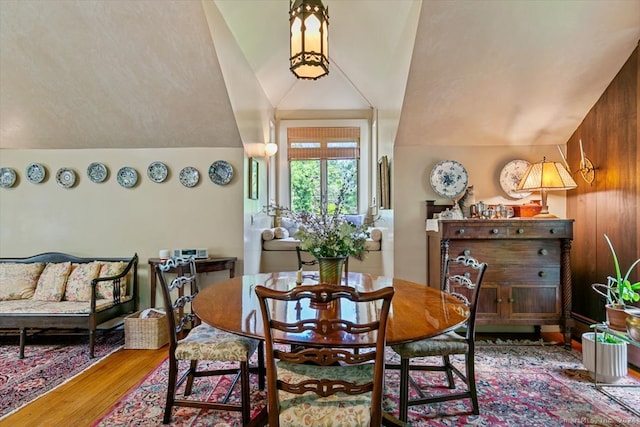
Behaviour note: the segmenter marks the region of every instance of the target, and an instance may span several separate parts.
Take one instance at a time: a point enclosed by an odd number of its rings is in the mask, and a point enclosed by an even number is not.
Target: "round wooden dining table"
[[[391,345],[415,341],[435,336],[457,328],[469,318],[469,308],[458,299],[437,289],[421,284],[399,279],[360,273],[349,272],[343,279],[343,284],[355,287],[363,291],[370,291],[389,286],[395,288],[387,325],[386,344]],[[200,291],[192,303],[192,309],[202,321],[215,327],[236,334],[264,340],[263,322],[255,287],[261,285],[277,290],[286,291],[296,286],[297,272],[288,272],[264,273],[241,276],[210,284]],[[355,311],[348,305],[342,305],[339,313],[334,313],[345,319],[351,318],[361,323],[378,316],[376,310]],[[313,316],[315,310],[323,310],[323,308],[304,306],[292,302],[280,309],[293,318],[303,316]],[[305,273],[303,284],[318,283],[317,276]],[[297,341],[292,344],[322,345],[322,342],[314,342],[311,335],[308,341],[303,342]],[[286,344],[286,340],[277,340]]]

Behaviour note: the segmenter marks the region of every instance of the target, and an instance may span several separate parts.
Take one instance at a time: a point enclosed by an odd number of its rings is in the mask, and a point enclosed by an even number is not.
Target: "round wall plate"
[[[76,172],[69,168],[60,168],[56,174],[56,180],[58,184],[67,189],[73,187],[76,181]]]
[[[26,176],[28,181],[35,184],[40,183],[45,180],[46,174],[46,168],[42,164],[38,163],[31,163],[26,169]]]
[[[182,185],[189,188],[193,187],[198,184],[199,180],[199,172],[196,168],[188,166],[182,169],[179,175],[179,179]]]
[[[157,161],[149,165],[147,170],[147,174],[151,181],[158,183],[163,183],[167,178],[168,174],[168,170],[167,165],[161,162]]]
[[[117,174],[117,180],[120,185],[125,188],[131,188],[135,186],[138,180],[138,174],[136,170],[130,167],[122,167]]]
[[[228,184],[231,180],[233,176],[233,167],[229,163],[225,161],[220,160],[213,162],[209,169],[209,176],[212,182],[219,185],[224,185]]]
[[[468,173],[462,164],[453,160],[445,160],[436,164],[432,170],[430,176],[430,183],[435,192],[442,197],[453,199],[461,195],[465,192],[468,185]]]
[[[525,173],[530,164],[528,161],[516,159],[509,162],[502,168],[499,179],[501,187],[509,197],[516,199],[521,199],[527,197],[533,193],[529,192],[520,192],[516,190]]]
[[[0,170],[0,188],[10,188],[15,184],[17,177],[15,170],[9,167],[2,167]]]
[[[88,166],[87,170],[87,174],[90,180],[95,183],[101,183],[105,181],[108,175],[108,170],[106,166],[102,163],[97,162],[93,162]]]

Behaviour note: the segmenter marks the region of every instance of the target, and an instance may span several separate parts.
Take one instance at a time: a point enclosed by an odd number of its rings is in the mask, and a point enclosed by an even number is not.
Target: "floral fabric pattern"
[[[280,427],[289,426],[293,427],[310,426],[370,426],[370,416],[371,392],[358,395],[349,395],[338,393],[324,398],[312,392],[297,394],[288,393],[280,390],[278,394],[280,405]],[[330,367],[277,362],[278,379],[290,383],[296,383],[309,379],[325,378],[334,379],[339,379],[360,384],[371,381],[374,375],[373,364],[369,363],[357,365]]]
[[[201,324],[195,328],[183,339],[179,341],[175,351],[176,358],[180,360],[205,360],[228,361],[247,361],[251,354],[255,352],[260,342],[257,340],[240,336],[223,331],[206,324]]]
[[[101,266],[101,262],[89,262],[91,263],[77,264],[72,264],[71,271],[67,280],[64,296],[64,300],[71,301],[89,301],[91,297],[91,281],[98,276]]]
[[[39,277],[45,267],[45,263],[0,263],[0,300],[6,300],[27,299],[33,296]]]
[[[122,273],[128,264],[124,262],[103,262],[98,277],[109,277],[116,276]],[[96,289],[97,298],[102,299],[113,299],[114,281],[106,281],[104,282],[98,282]],[[120,282],[121,291],[120,292],[121,297],[126,295],[127,284],[126,281],[126,277],[123,277]]]
[[[64,294],[66,282],[71,268],[71,262],[66,262],[62,263],[47,263],[44,270],[38,279],[37,285],[33,296],[33,300],[50,301],[61,301]]]
[[[435,337],[409,343],[391,346],[393,350],[401,356],[407,358],[412,358],[426,356],[435,356],[444,355],[463,354],[467,352],[468,345],[465,339],[454,332],[450,332]]]

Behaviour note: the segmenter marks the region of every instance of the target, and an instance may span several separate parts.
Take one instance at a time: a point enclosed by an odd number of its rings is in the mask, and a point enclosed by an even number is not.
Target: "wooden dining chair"
[[[318,265],[318,260],[308,251],[303,250],[300,246],[296,246],[296,250],[298,266],[298,270],[302,269],[306,266],[313,266]],[[349,268],[349,257],[346,257],[344,267],[344,274],[346,278],[348,276]]]
[[[222,331],[204,323],[191,311],[190,304],[198,292],[195,258],[171,258],[156,267],[161,286],[166,311],[169,336],[169,369],[167,393],[163,423],[170,423],[173,406],[179,406],[241,412],[243,426],[250,422],[250,375],[249,359],[258,349],[258,366],[251,370],[258,372],[260,389],[264,389],[264,349],[261,341],[240,336]],[[222,401],[212,402],[201,400],[177,398],[176,389],[186,380],[184,396],[191,395],[194,379],[199,377],[233,375],[233,379]],[[235,362],[236,366],[223,369],[198,369],[199,361]],[[230,403],[230,398],[235,387],[239,381],[241,390],[239,403]],[[178,379],[179,361],[189,362],[188,368]],[[166,275],[171,271],[181,272],[170,281]]]
[[[478,298],[487,264],[482,263],[467,255],[461,255],[454,259],[448,258],[445,262],[444,275],[441,286],[442,290],[462,300],[469,308],[469,317],[465,325],[465,334],[461,335],[453,331],[428,339],[390,346],[401,358],[400,365],[387,365],[388,368],[400,368],[399,413],[398,417],[402,422],[407,422],[409,406],[421,405],[438,402],[469,398],[471,402],[473,414],[479,414],[479,410],[474,370],[475,324]],[[434,394],[426,388],[421,388],[411,375],[411,371],[440,371],[446,373],[448,388],[456,391]],[[450,362],[450,355],[465,355],[465,369],[464,373]],[[420,362],[415,358],[442,356],[442,365],[430,365]],[[465,384],[462,389],[456,390],[453,373]],[[417,393],[412,396],[409,389],[410,384]]]
[[[264,323],[267,371],[268,423],[270,427],[289,426],[344,425],[349,426],[376,426],[385,425],[382,408],[382,400],[384,384],[384,355],[387,319],[394,290],[390,287],[370,292],[362,292],[350,286],[319,284],[297,286],[288,291],[278,291],[259,285],[255,291],[259,300]],[[305,337],[314,336],[328,343],[323,347],[310,347]],[[276,342],[298,344],[295,350],[287,350],[290,346],[276,345]],[[362,322],[355,313],[376,313],[373,317],[365,316]],[[353,352],[364,343],[371,343],[368,348]],[[343,318],[343,313],[350,313]]]

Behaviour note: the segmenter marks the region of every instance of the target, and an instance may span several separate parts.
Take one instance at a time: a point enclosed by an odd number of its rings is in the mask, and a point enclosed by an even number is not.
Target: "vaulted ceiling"
[[[396,145],[520,145],[565,143],[640,41],[640,0],[579,1],[479,0],[323,0],[330,13],[330,75],[317,81],[297,81],[288,70],[288,0],[141,0],[115,1],[93,0],[0,0],[0,148],[132,148],[226,146],[230,140],[238,140],[237,116],[223,70],[230,59],[211,25],[222,21],[275,111],[374,109],[397,125]],[[212,19],[211,10],[223,17],[223,21]]]

